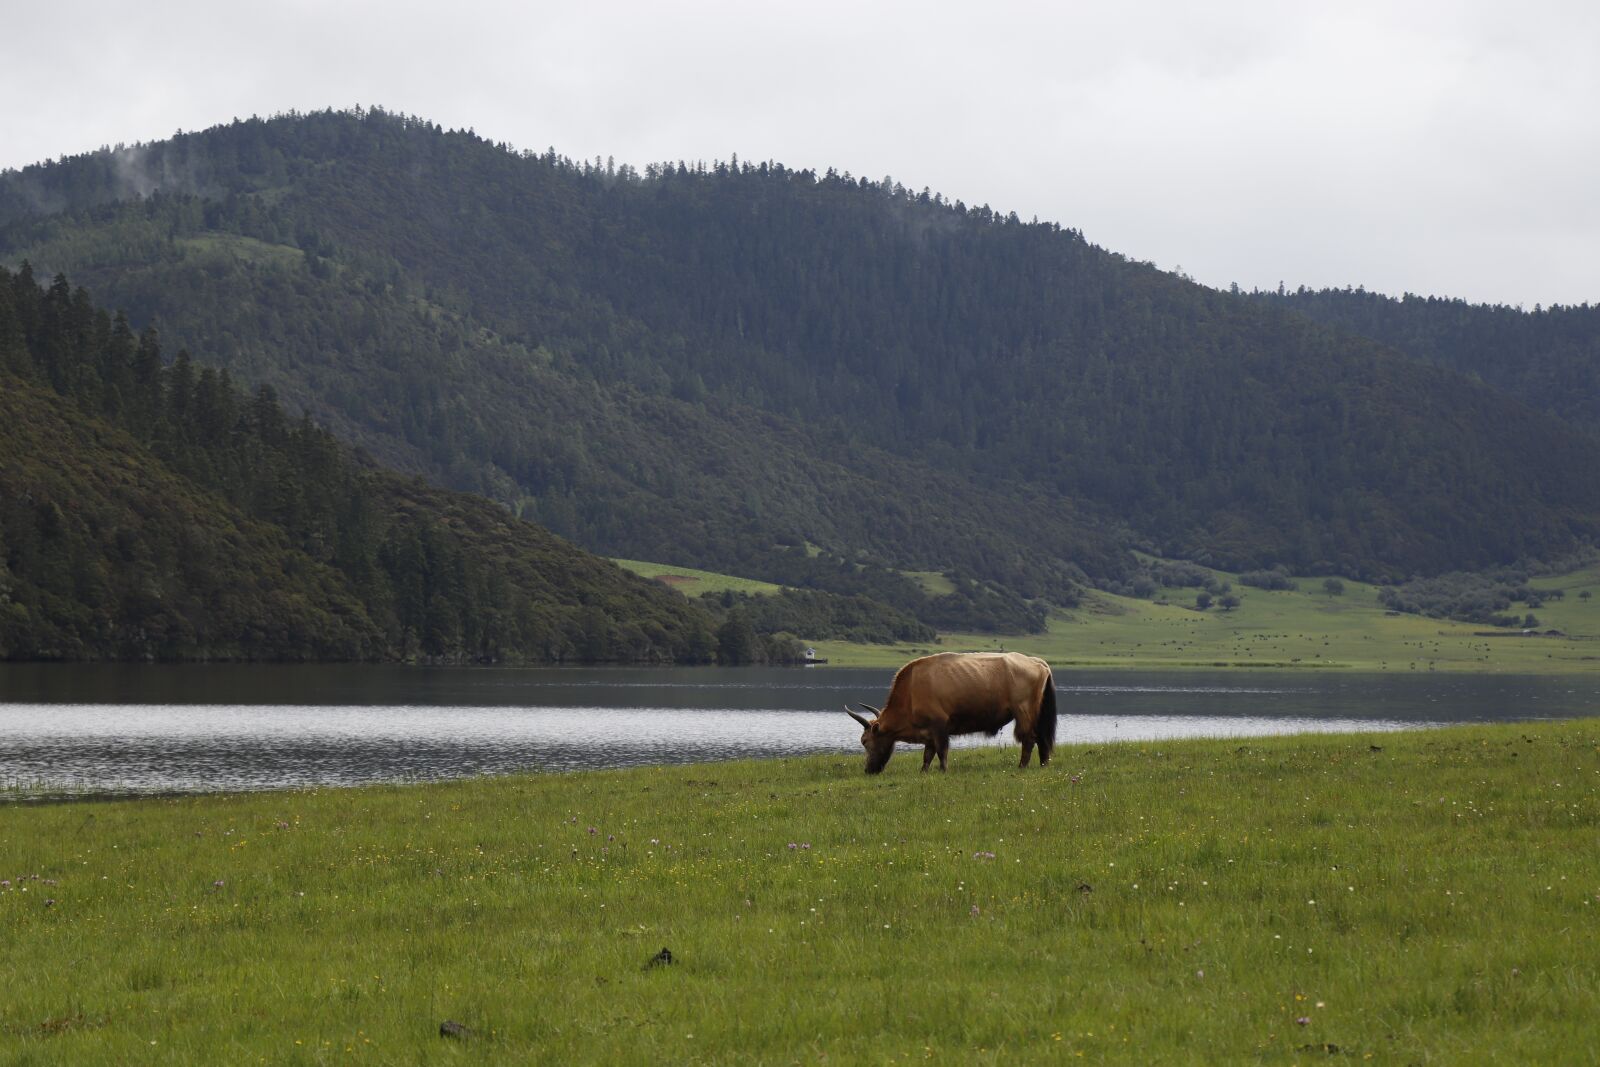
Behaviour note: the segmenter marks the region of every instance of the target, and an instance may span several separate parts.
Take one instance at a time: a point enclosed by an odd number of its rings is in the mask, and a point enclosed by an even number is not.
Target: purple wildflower
[[[972,905],[970,910],[970,914],[977,917],[980,913],[980,909],[977,904]]]
[[[991,851],[985,851],[981,850],[973,853],[973,858],[978,859],[992,859],[996,858],[996,854]]]
[[[786,847],[790,850],[795,850],[800,846],[795,842],[789,842]]]
[[[213,888],[221,888],[225,886],[225,880],[220,879],[213,881]]]
[[[1308,1025],[1311,1021],[1310,1017],[1306,1016],[1301,1016],[1295,1020],[1298,1025],[1303,1026]]]

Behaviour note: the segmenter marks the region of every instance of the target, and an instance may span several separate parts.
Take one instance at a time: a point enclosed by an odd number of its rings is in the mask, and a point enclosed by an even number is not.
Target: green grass
[[[756,595],[776,595],[783,588],[777,584],[689,568],[625,559],[612,559],[616,564],[641,576],[658,580],[692,597],[709,592],[720,593],[726,591]]]
[[[1005,750],[958,750],[948,776],[918,774],[907,753],[869,780],[856,755],[354,790],[0,807],[0,1014],[0,1061],[11,1063],[726,1063],[1313,1062],[1465,1063],[1590,1063],[1600,1040],[1600,720],[1400,734],[1061,747],[1050,770],[1019,773]],[[437,1035],[446,1018],[476,1031],[464,1042]],[[675,963],[646,966],[667,945]]]
[[[1536,590],[1564,589],[1565,600],[1549,600],[1535,611],[1543,628],[1560,628],[1567,638],[1478,637],[1487,626],[1387,613],[1376,599],[1376,586],[1345,579],[1345,594],[1331,597],[1322,592],[1320,579],[1299,579],[1299,591],[1271,591],[1239,586],[1235,575],[1221,575],[1232,580],[1243,603],[1232,612],[1193,610],[1195,590],[1168,590],[1169,604],[1092,592],[1079,609],[1055,615],[1042,635],[942,634],[940,646],[912,645],[865,646],[833,641],[815,643],[819,654],[836,665],[895,666],[927,651],[1004,648],[1039,655],[1058,668],[1314,668],[1374,671],[1447,671],[1485,673],[1544,673],[1600,670],[1600,568],[1592,567],[1563,576],[1537,579],[1530,583]],[[1585,589],[1597,594],[1586,601],[1578,595]]]
[[[925,593],[931,596],[942,596],[955,592],[955,584],[944,574],[937,571],[904,571],[903,574],[917,583]]]
[[[250,237],[229,233],[216,232],[193,237],[179,238],[174,242],[188,253],[204,257],[228,257],[273,267],[296,267],[304,260],[304,251],[295,247],[265,242]]]

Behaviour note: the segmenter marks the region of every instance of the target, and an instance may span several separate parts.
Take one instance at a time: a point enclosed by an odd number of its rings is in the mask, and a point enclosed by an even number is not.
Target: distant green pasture
[[[1592,567],[1566,575],[1536,579],[1530,585],[1541,590],[1563,589],[1566,598],[1535,608],[1542,629],[1561,629],[1566,637],[1477,637],[1487,626],[1388,613],[1376,599],[1377,587],[1345,578],[1343,596],[1326,595],[1320,578],[1300,578],[1298,591],[1268,591],[1239,585],[1236,575],[1217,573],[1233,582],[1242,604],[1232,611],[1194,609],[1195,589],[1162,590],[1169,603],[1091,592],[1081,607],[1052,616],[1046,633],[1035,635],[942,634],[938,650],[1006,648],[1039,655],[1058,667],[1197,668],[1201,667],[1310,668],[1376,671],[1458,671],[1492,673],[1537,673],[1600,670],[1600,568]],[[827,640],[815,646],[832,664],[890,666],[930,650],[927,645],[861,646]],[[1596,594],[1586,601],[1579,594],[1586,589]]]
[[[940,596],[949,594],[955,591],[955,587],[951,580],[942,573],[937,571],[904,571],[905,576],[918,583],[926,594],[933,596]]]
[[[254,238],[228,233],[209,233],[201,236],[176,239],[175,243],[189,253],[202,256],[228,256],[249,262],[281,267],[298,265],[305,258],[302,250],[295,247],[264,242]]]
[[[655,579],[691,597],[710,592],[717,593],[728,591],[753,595],[773,595],[781,592],[782,587],[776,584],[690,568],[633,560],[613,559],[619,566],[645,577]]]

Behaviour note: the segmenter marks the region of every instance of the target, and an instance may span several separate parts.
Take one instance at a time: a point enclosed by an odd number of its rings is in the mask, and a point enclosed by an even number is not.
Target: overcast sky
[[[0,43],[0,168],[114,144],[153,139],[253,114],[377,104],[529,148],[629,162],[738,156],[882,178],[1081,229],[1092,242],[1220,286],[1347,285],[1519,304],[1600,302],[1600,5],[1592,1],[1503,3],[1360,2],[963,4],[842,2],[402,2],[156,0],[143,4],[62,1],[9,6]]]

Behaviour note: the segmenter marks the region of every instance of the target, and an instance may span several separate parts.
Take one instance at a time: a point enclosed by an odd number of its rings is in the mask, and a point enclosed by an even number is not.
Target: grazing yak
[[[870,721],[846,707],[847,713],[865,729],[860,740],[867,753],[866,773],[878,774],[891,758],[897,741],[925,745],[922,770],[926,772],[936,754],[942,771],[946,770],[950,736],[981,732],[993,736],[1015,719],[1014,737],[1022,744],[1020,767],[1026,767],[1037,744],[1042,767],[1048,763],[1054,743],[1057,715],[1056,696],[1050,667],[1043,660],[1018,653],[942,653],[910,661],[897,672],[882,710],[863,703],[859,705],[876,716]]]

